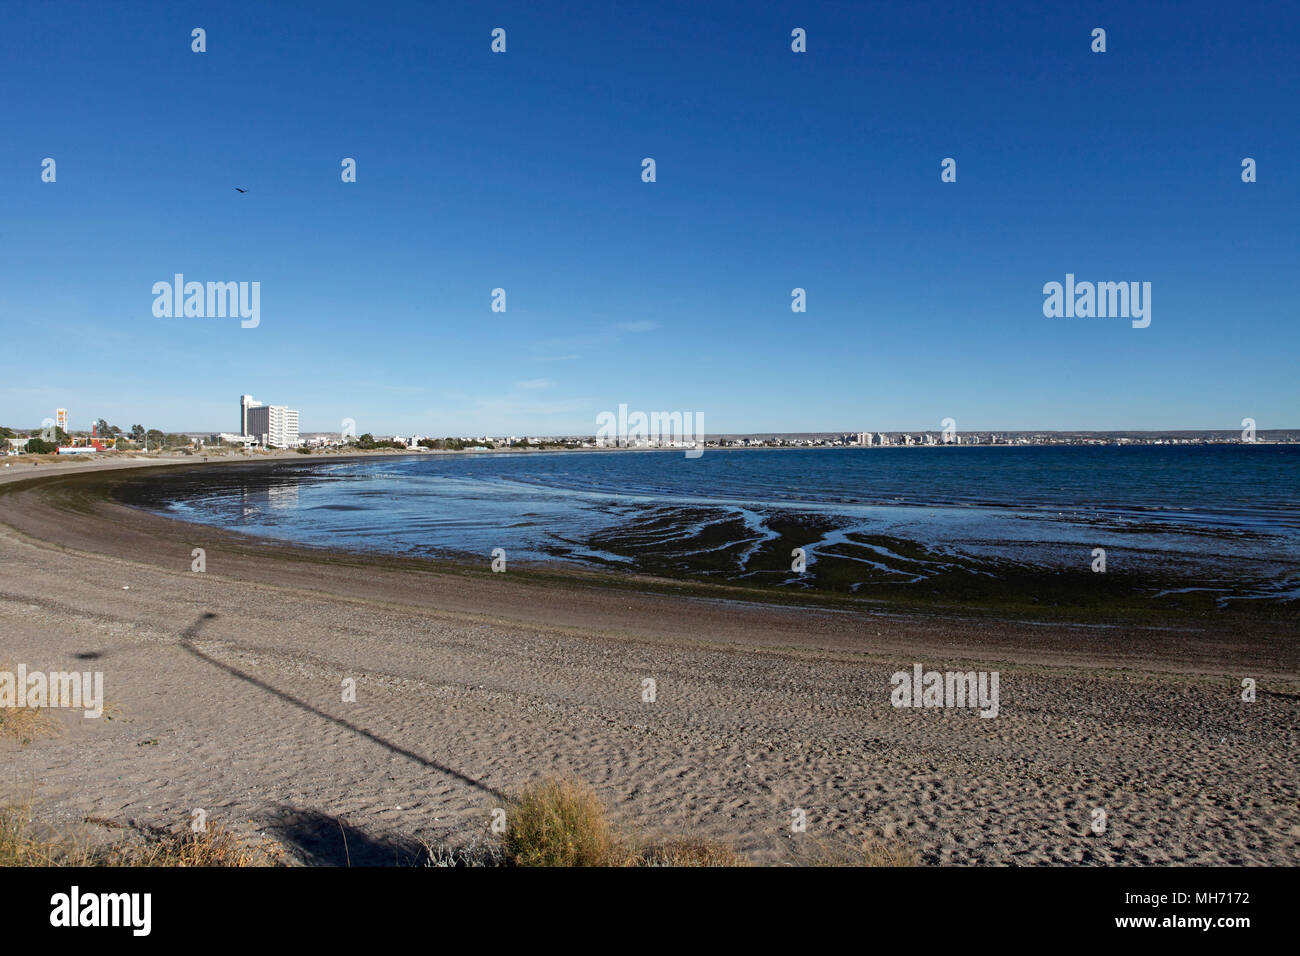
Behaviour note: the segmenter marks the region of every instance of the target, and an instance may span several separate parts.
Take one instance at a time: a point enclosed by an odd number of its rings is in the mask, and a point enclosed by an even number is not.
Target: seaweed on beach
[[[1170,614],[1201,616],[1248,608],[1267,617],[1295,617],[1295,602],[1259,607],[1260,582],[1254,579],[1225,579],[1191,573],[1176,562],[1151,555],[1122,554],[1108,573],[1095,573],[1086,559],[1072,568],[1004,557],[984,557],[950,547],[861,530],[861,522],[807,511],[783,511],[764,516],[760,529],[732,508],[645,508],[629,511],[617,528],[591,537],[588,546],[625,559],[618,566],[657,576],[725,581],[769,591],[836,595],[899,607],[962,608],[967,612],[1063,613],[1112,619]],[[804,572],[792,571],[792,553],[799,547],[810,553]]]
[[[1270,555],[1231,550],[1239,531],[1203,529],[1201,539],[1220,538],[1225,545],[1208,552],[1180,549],[1178,539],[1134,538],[1129,522],[1086,522],[1081,534],[1078,514],[1059,518],[1060,541],[1045,541],[1040,516],[1015,538],[999,539],[992,532],[1016,531],[1017,524],[968,527],[950,541],[943,538],[946,524],[925,523],[926,509],[916,509],[920,523],[910,536],[906,509],[891,508],[885,521],[870,513],[834,514],[809,506],[776,508],[732,503],[664,504],[611,496],[596,507],[601,519],[555,531],[532,507],[511,513],[511,532],[537,534],[536,561],[512,557],[511,571],[541,580],[579,579],[611,588],[694,590],[750,600],[863,606],[909,612],[1032,617],[1036,619],[1097,623],[1128,621],[1173,626],[1255,622],[1292,624],[1300,614],[1294,570],[1280,566]],[[242,516],[252,509],[254,525],[237,530],[257,532],[258,501],[294,505],[307,463],[290,466],[209,466],[183,474],[171,468],[144,474],[85,475],[44,484],[42,496],[62,510],[91,515],[104,499],[152,510],[163,501],[237,493]],[[327,541],[278,546],[279,553],[297,560],[421,567],[461,574],[488,573],[483,557],[461,548],[414,544],[385,537],[370,549]],[[1091,544],[1078,543],[1095,535],[1096,541],[1111,542],[1107,573],[1094,573],[1089,565]],[[792,551],[803,548],[810,558],[803,572],[792,570]]]

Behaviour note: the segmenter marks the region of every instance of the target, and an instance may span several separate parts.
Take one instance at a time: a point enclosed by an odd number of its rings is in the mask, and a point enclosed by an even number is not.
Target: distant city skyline
[[[514,429],[452,433],[439,433],[416,429],[358,428],[354,422],[346,419],[338,429],[297,429],[298,410],[280,406],[269,406],[246,394],[240,397],[239,428],[235,430],[223,428],[161,428],[136,419],[114,421],[100,415],[84,427],[67,426],[67,408],[56,409],[62,415],[48,420],[70,433],[90,432],[95,422],[102,419],[128,433],[134,424],[175,434],[249,436],[258,431],[250,425],[250,414],[274,408],[292,415],[292,438],[284,438],[275,443],[280,447],[292,446],[296,437],[346,434],[352,437],[368,433],[377,437],[404,436],[443,437],[572,437],[595,436],[599,430],[595,427],[569,432],[556,431],[545,432]],[[1243,425],[1196,428],[1037,428],[959,427],[954,424],[951,433],[956,435],[991,434],[1023,435],[1037,433],[1060,435],[1209,435],[1213,434],[1234,435],[1244,431]],[[866,432],[860,429],[821,429],[801,430],[759,429],[751,431],[704,431],[708,439],[739,437],[775,436],[780,437],[819,436],[905,435],[942,435],[947,429],[941,424],[937,426],[905,428],[878,427]],[[1251,419],[1251,432],[1262,435],[1272,433],[1300,433],[1300,426],[1260,426]],[[23,431],[39,430],[46,418],[41,423],[29,424],[0,421],[0,425]]]
[[[896,8],[845,4],[808,9],[721,3],[555,9],[511,1],[483,10],[398,3],[365,13],[332,1],[304,10],[93,6],[53,23],[44,3],[7,4],[0,77],[23,93],[6,116],[0,273],[0,327],[10,359],[0,390],[0,422],[26,428],[67,407],[74,430],[96,419],[169,431],[233,431],[229,395],[267,395],[301,412],[301,430],[443,435],[584,434],[617,405],[703,413],[710,433],[936,430],[950,416],[962,431],[1235,429],[1248,416],[1262,429],[1299,427],[1300,179],[1289,172],[1300,132],[1289,118],[1300,99],[1296,5],[1262,2],[1238,18],[1205,1],[1158,9],[1108,2],[1077,10],[917,1]],[[507,53],[490,51],[492,28],[508,31]],[[1107,52],[1091,52],[1093,28],[1107,29]],[[793,28],[806,30],[807,53],[791,51]],[[192,28],[206,30],[206,52],[191,51]],[[655,182],[642,181],[644,159],[655,159]],[[205,293],[187,309],[190,281]]]
[[[227,413],[239,419],[238,428],[162,427],[132,416],[117,420],[97,414],[82,427],[70,418],[67,407],[56,408],[54,416],[43,416],[37,424],[0,420],[0,425],[21,430],[39,429],[47,420],[71,433],[89,432],[100,419],[127,432],[134,424],[171,433],[250,435],[250,412],[257,409],[275,408],[292,415],[292,435],[348,434],[354,436],[367,433],[379,436],[420,434],[434,437],[525,436],[577,436],[598,434],[596,425],[569,431],[544,431],[521,429],[475,430],[443,433],[424,429],[397,429],[358,424],[353,419],[342,419],[338,428],[298,428],[299,411],[285,406],[267,406],[246,393],[240,396],[240,411]],[[1063,434],[1161,434],[1239,432],[1250,422],[1252,430],[1259,433],[1300,431],[1300,425],[1261,424],[1247,415],[1239,424],[1229,425],[1153,428],[1104,427],[1098,428],[963,426],[953,421],[952,432],[956,434],[996,433],[1022,434],[1037,432]],[[863,428],[761,429],[750,430],[704,430],[706,436],[809,435],[855,435],[864,433]],[[939,434],[948,429],[943,421],[935,425],[906,427],[872,427],[869,431],[877,434],[930,433]]]

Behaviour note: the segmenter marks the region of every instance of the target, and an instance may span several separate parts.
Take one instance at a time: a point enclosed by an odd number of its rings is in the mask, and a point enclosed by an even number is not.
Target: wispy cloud
[[[537,342],[534,347],[547,353],[534,358],[539,361],[572,361],[580,358],[579,352],[570,350],[599,350],[613,347],[624,335],[651,332],[664,327],[658,320],[643,319],[619,322],[597,327],[568,336],[552,338]]]
[[[553,383],[551,380],[543,378],[537,378],[521,381],[516,383],[516,388],[527,390],[534,390],[552,387]]]

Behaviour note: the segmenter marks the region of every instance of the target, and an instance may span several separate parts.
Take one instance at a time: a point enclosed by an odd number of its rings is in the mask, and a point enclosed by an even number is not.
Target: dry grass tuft
[[[503,836],[504,849],[510,861],[521,866],[579,867],[606,865],[619,852],[603,806],[595,794],[578,782],[549,778],[541,783],[526,787],[507,809],[507,829]]]
[[[201,833],[187,832],[180,835],[168,833],[154,835],[142,849],[130,850],[124,853],[121,865],[159,867],[261,867],[282,865],[283,850],[269,839],[256,844],[249,844],[241,841],[221,824],[212,824]]]
[[[541,783],[527,786],[507,808],[507,828],[501,843],[505,860],[513,865],[566,867],[597,866],[615,867],[662,866],[716,867],[746,865],[744,859],[723,844],[695,837],[675,837],[658,842],[630,841],[615,833],[608,820],[604,806],[594,792],[579,782],[549,778]]]
[[[502,847],[497,842],[475,842],[465,846],[450,848],[431,845],[426,841],[421,841],[426,854],[423,866],[435,868],[466,868],[497,867],[505,865],[506,861]]]
[[[44,708],[23,707],[25,708],[0,707],[0,738],[8,738],[16,741],[24,747],[39,738],[57,736],[61,727]]]
[[[797,865],[819,867],[911,867],[920,865],[919,855],[913,848],[900,840],[869,837],[862,842],[857,850],[841,842],[829,843],[805,833],[797,858]]]
[[[748,865],[747,861],[727,845],[713,841],[691,837],[674,839],[642,848],[629,865],[656,867],[740,867]]]
[[[33,825],[30,803],[19,806],[0,807],[0,867],[36,867],[92,865],[89,854],[82,848],[73,843],[39,831]]]
[[[60,725],[50,714],[46,708],[2,706],[0,710],[0,739],[6,738],[15,740],[24,747],[39,738],[57,736],[61,729]],[[8,662],[0,662],[0,672],[16,673],[16,667]]]
[[[897,840],[887,841],[875,839],[869,839],[863,843],[861,865],[869,867],[911,867],[920,865],[919,855],[913,848]]]
[[[282,865],[283,850],[269,840],[254,845],[242,842],[219,824],[209,825],[205,832],[177,835],[163,830],[149,830],[95,817],[87,817],[86,822],[111,829],[128,831],[143,840],[128,840],[89,850],[88,841],[63,834],[41,832],[32,822],[31,805],[0,807],[0,866],[11,867],[38,866],[43,867],[247,867]]]

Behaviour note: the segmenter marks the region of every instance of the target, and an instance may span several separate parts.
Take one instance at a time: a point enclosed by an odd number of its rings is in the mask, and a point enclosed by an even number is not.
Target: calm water
[[[879,542],[879,536],[922,543],[941,562],[944,555],[1074,567],[1099,545],[1115,556],[1138,554],[1173,570],[1256,582],[1261,597],[1294,598],[1300,579],[1300,446],[1212,446],[920,448],[708,451],[693,461],[679,452],[434,455],[339,462],[306,458],[261,469],[233,468],[144,479],[128,488],[127,501],[196,522],[312,545],[483,560],[495,548],[504,548],[512,560],[556,560],[638,568],[643,557],[743,578],[752,571],[749,560],[793,521],[815,529],[802,541],[812,562],[829,555],[860,561],[902,581],[931,574],[930,560],[903,559]]]

